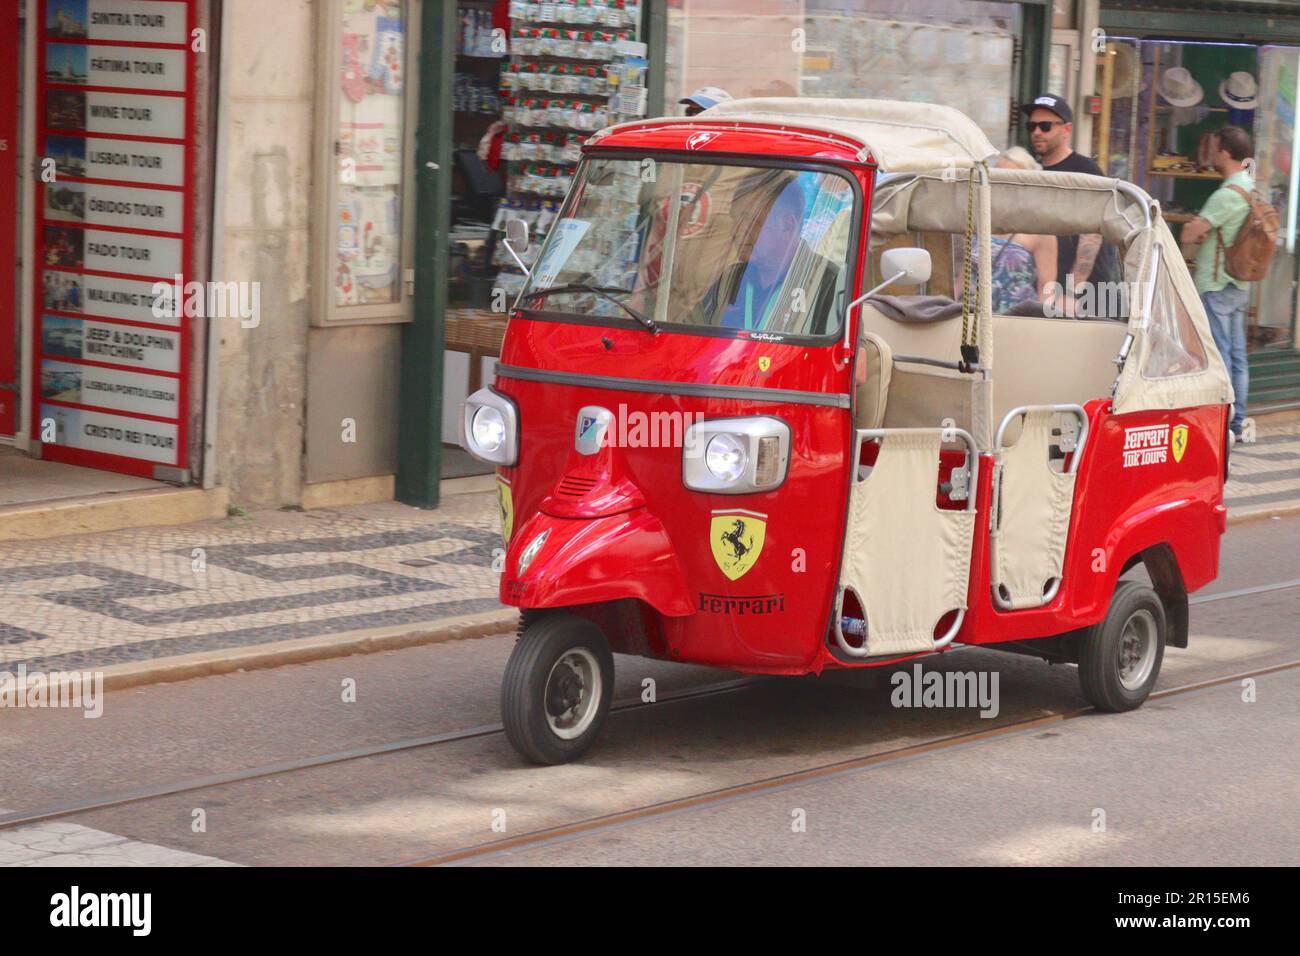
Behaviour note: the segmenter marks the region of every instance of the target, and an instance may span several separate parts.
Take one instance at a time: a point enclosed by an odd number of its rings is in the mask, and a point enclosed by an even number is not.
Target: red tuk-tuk
[[[494,384],[471,395],[462,411],[462,445],[496,468],[506,552],[500,599],[521,609],[519,639],[503,677],[502,712],[507,737],[525,758],[544,765],[571,760],[590,746],[611,705],[614,651],[777,676],[888,664],[962,645],[992,645],[1078,666],[1084,696],[1102,711],[1137,708],[1156,682],[1165,647],[1188,644],[1188,595],[1217,576],[1232,389],[1186,267],[1154,200],[1122,180],[989,167],[997,152],[974,122],[949,107],[882,101],[755,99],[725,103],[693,118],[635,121],[592,136],[564,206],[538,249],[519,220],[508,224],[508,247],[531,273],[511,316]],[[1004,250],[1018,235],[1099,237],[1116,253],[1109,287],[1078,291],[1005,309]],[[1143,564],[1150,585],[1122,575]]]

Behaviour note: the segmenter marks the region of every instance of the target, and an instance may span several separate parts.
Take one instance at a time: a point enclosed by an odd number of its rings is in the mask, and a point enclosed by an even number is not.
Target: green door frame
[[[1108,33],[1153,38],[1218,40],[1222,42],[1241,41],[1261,43],[1283,43],[1300,41],[1300,11],[1285,16],[1256,13],[1214,11],[1194,8],[1178,10],[1134,9],[1128,4],[1121,8],[1103,4],[1099,12],[1099,26]]]
[[[1019,104],[1028,103],[1047,90],[1050,71],[1050,56],[1052,37],[1052,10],[1050,5],[1040,0],[1024,0],[1020,3],[1021,21],[1021,33],[1019,39],[1021,54],[1018,74],[1015,79],[1017,96],[1011,112],[1013,119],[1019,119]],[[1030,145],[1028,132],[1023,123],[1016,120],[1011,140],[1028,149]]]
[[[399,371],[398,464],[394,496],[404,504],[433,509],[439,504],[442,452],[444,320],[448,290],[452,125],[452,93],[458,20],[456,3],[424,2],[418,70],[418,114],[415,149],[416,257],[413,320],[403,327]]]

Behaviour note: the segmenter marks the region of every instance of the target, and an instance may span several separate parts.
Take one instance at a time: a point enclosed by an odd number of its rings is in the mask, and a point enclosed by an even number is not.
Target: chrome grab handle
[[[1050,410],[1057,413],[1072,414],[1079,420],[1079,435],[1073,457],[1067,473],[1076,473],[1089,432],[1088,417],[1083,407],[1076,404],[1057,404],[1055,405],[1042,405],[1020,406],[1008,412],[998,427],[994,442],[995,454],[1002,451],[1005,432],[1012,422],[1031,412]]]

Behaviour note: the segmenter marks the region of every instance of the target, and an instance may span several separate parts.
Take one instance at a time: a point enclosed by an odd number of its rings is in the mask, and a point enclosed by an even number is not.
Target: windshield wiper
[[[650,317],[615,297],[615,293],[626,295],[632,290],[615,287],[601,287],[583,283],[572,283],[528,291],[524,296],[525,300],[557,293],[576,292],[586,292],[598,295],[612,302],[621,308],[653,334],[658,334],[658,326]]]

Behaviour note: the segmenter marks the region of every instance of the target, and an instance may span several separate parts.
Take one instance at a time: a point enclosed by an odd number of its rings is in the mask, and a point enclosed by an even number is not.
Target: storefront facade
[[[1101,3],[1098,19],[1108,42],[1104,53],[1097,56],[1095,116],[1091,150],[1109,173],[1137,182],[1159,200],[1173,229],[1192,219],[1217,186],[1218,177],[1198,154],[1207,133],[1230,123],[1249,131],[1255,147],[1256,184],[1281,215],[1282,233],[1266,279],[1252,284],[1247,317],[1247,344],[1251,369],[1249,404],[1252,413],[1300,407],[1300,333],[1296,322],[1300,266],[1296,248],[1300,143],[1295,121],[1300,65],[1300,4],[1243,2],[1233,3]]]
[[[437,503],[437,478],[473,474],[480,468],[455,448],[457,406],[467,393],[489,382],[505,325],[504,311],[523,277],[498,239],[504,216],[522,216],[542,235],[553,218],[583,133],[632,117],[680,112],[679,99],[701,86],[719,86],[735,96],[880,96],[937,102],[959,90],[972,101],[957,105],[978,111],[995,142],[1009,143],[1018,135],[1015,104],[1040,90],[1047,77],[1052,15],[1049,4],[940,0],[906,4],[893,0],[646,0],[622,4],[623,17],[579,26],[578,46],[539,47],[537,35],[574,28],[566,11],[583,3],[540,4],[461,0],[455,12],[444,10],[441,31],[425,30],[425,43],[440,42],[441,73],[423,76],[432,109],[422,109],[417,175],[431,163],[450,174],[435,179],[421,223],[453,222],[449,233],[419,232],[430,254],[419,253],[416,290],[427,290],[428,302],[406,329],[410,347],[404,347],[397,497],[422,506]],[[580,87],[564,77],[571,67],[584,74],[589,66],[609,66],[621,87]],[[617,35],[608,51],[582,50],[592,30]],[[494,51],[482,32],[494,27],[510,33],[510,46]],[[538,111],[559,100],[561,113],[538,118]],[[489,76],[505,76],[493,104]],[[604,114],[584,123],[588,105]],[[441,359],[441,368],[425,363],[430,352]],[[488,168],[471,157],[479,145]],[[426,140],[422,134],[434,122],[438,133]],[[495,131],[500,140],[499,153],[491,143]]]
[[[1043,3],[966,0],[588,0],[539,4],[504,0],[317,0],[287,5],[238,0],[23,0],[0,36],[0,95],[17,106],[0,130],[0,174],[14,176],[18,188],[0,191],[0,256],[14,265],[0,276],[0,332],[0,441],[3,454],[223,493],[240,507],[310,506],[393,498],[426,508],[438,504],[441,480],[474,472],[455,450],[457,405],[468,391],[490,382],[509,304],[523,273],[498,240],[505,215],[523,216],[543,235],[561,199],[583,135],[616,121],[680,111],[677,100],[698,86],[719,85],[734,95],[876,96],[951,103],[972,112],[997,144],[1019,137],[1017,104],[1047,83],[1053,43],[1077,50],[1084,27]]]

